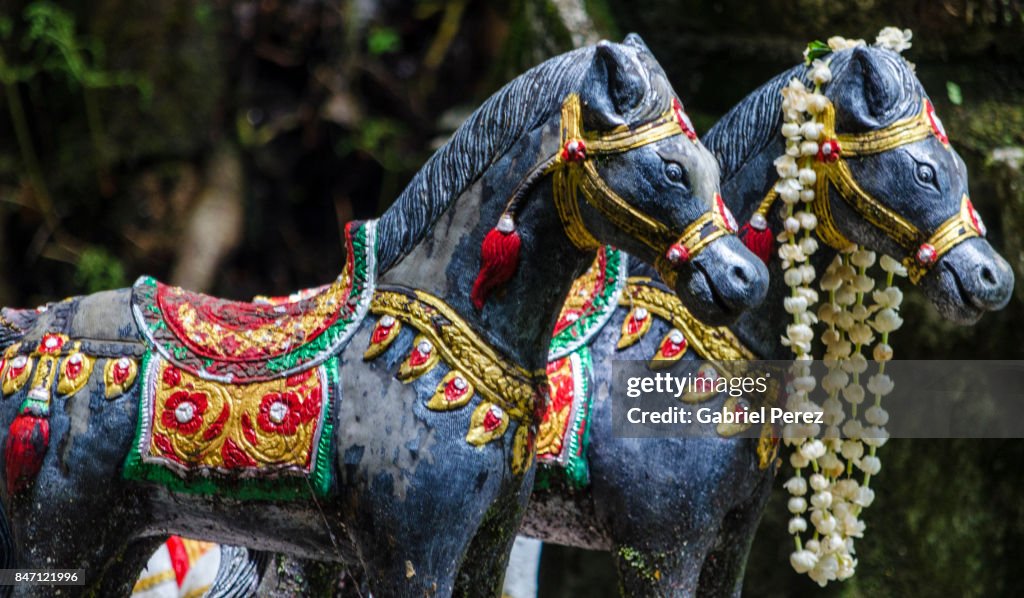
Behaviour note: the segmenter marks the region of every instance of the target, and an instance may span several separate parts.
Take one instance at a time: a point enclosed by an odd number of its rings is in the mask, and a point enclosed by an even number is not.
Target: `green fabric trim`
[[[606,246],[605,284],[600,293],[592,302],[594,308],[571,325],[565,328],[552,338],[549,351],[549,360],[558,357],[563,357],[589,341],[591,336],[603,326],[617,305],[616,294],[621,292],[626,276],[623,268],[625,257],[622,252],[610,246]]]
[[[570,485],[575,488],[583,488],[589,484],[589,465],[586,455],[589,445],[590,425],[591,421],[590,414],[593,399],[589,381],[593,370],[592,356],[589,347],[583,346],[574,352],[580,359],[581,374],[580,378],[583,383],[582,396],[584,403],[577,411],[576,419],[570,424],[569,433],[569,454],[564,470]],[[575,395],[580,398],[580,393],[576,390]]]
[[[566,437],[563,441],[568,443],[568,454],[565,464],[549,463],[540,464],[534,484],[535,489],[546,490],[558,482],[566,484],[570,489],[579,490],[588,486],[590,482],[589,471],[589,462],[587,456],[590,440],[591,420],[590,416],[593,398],[590,381],[593,370],[592,353],[587,345],[578,348],[572,353],[578,357],[580,364],[582,388],[573,390],[576,397],[582,396],[585,404],[575,410],[574,419],[567,424]]]

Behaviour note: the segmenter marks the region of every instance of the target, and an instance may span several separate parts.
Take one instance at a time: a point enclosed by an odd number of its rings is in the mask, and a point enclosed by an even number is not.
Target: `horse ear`
[[[893,76],[893,66],[878,55],[879,50],[863,47],[856,47],[853,51],[847,72],[851,79],[845,87],[847,96],[840,104],[844,104],[845,108],[842,120],[852,119],[852,122],[840,123],[842,128],[849,130],[872,130],[884,125],[900,102],[902,95],[899,77]]]
[[[581,97],[586,108],[584,115],[586,128],[601,130],[627,124],[629,113],[639,105],[646,91],[646,80],[640,71],[640,66],[636,60],[632,59],[624,46],[603,41],[596,45],[590,74],[585,81]]]
[[[653,55],[649,48],[638,33],[632,32],[626,36],[623,42],[626,45],[636,48],[638,51]]]

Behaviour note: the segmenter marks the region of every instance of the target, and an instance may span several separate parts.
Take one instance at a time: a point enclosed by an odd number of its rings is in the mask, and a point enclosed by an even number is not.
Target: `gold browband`
[[[830,184],[852,209],[907,251],[902,260],[912,283],[916,284],[942,256],[965,239],[985,236],[985,229],[968,196],[964,194],[958,211],[928,235],[902,216],[869,194],[856,181],[845,158],[876,154],[935,136],[949,149],[948,139],[935,117],[933,108],[928,100],[924,99],[919,113],[882,129],[859,134],[836,134],[834,106],[829,102],[822,114],[821,150],[813,164],[816,175],[815,198],[810,206],[818,221],[816,232],[823,242],[836,249],[845,249],[853,244],[838,230],[829,200]],[[773,187],[756,212],[765,217],[778,195]]]
[[[654,120],[634,128],[621,126],[610,132],[600,134],[583,132],[580,96],[571,93],[562,105],[560,151],[547,169],[553,174],[555,204],[568,237],[575,246],[584,250],[596,249],[602,245],[587,229],[580,213],[577,192],[615,226],[654,251],[658,257],[655,266],[667,283],[674,286],[677,265],[690,260],[714,240],[736,230],[727,209],[717,194],[714,208],[691,223],[678,235],[663,224],[636,209],[606,184],[590,157],[620,153],[684,133],[693,140],[697,140],[682,114],[681,106],[674,100],[671,108]]]

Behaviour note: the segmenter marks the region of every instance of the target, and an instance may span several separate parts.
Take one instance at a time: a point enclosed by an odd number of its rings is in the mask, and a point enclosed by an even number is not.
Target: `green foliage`
[[[952,81],[947,81],[946,84],[947,97],[952,104],[958,106],[962,105],[963,101],[962,91],[959,85]]]
[[[127,283],[124,268],[119,260],[102,248],[87,248],[79,257],[74,276],[74,282],[82,293],[91,293],[113,288],[125,287]]]
[[[74,17],[67,11],[47,1],[37,1],[29,4],[24,11],[24,17],[29,26],[22,43],[23,47],[35,49],[35,62],[41,70],[65,76],[70,84],[92,89],[119,87],[135,87],[145,100],[152,96],[152,83],[137,74],[121,71],[106,71],[101,66],[104,54],[102,44],[95,40],[82,40],[76,34]]]
[[[805,58],[805,64],[810,65],[814,60],[822,58],[832,53],[832,51],[828,44],[819,40],[816,40],[808,43],[804,54]]]
[[[397,146],[402,138],[406,134],[406,130],[399,120],[388,118],[367,118],[362,123],[362,127],[351,136],[344,139],[339,143],[336,150],[338,154],[344,156],[353,151],[361,151],[370,155],[389,171],[398,171],[409,166]]]
[[[396,52],[401,49],[401,40],[397,32],[393,29],[389,27],[378,26],[370,29],[367,39],[367,47],[370,53],[374,55],[379,55]]]

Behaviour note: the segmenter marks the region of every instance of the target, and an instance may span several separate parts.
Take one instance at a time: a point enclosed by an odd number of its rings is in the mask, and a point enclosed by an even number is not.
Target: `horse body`
[[[589,446],[590,486],[580,490],[563,483],[535,490],[521,532],[542,540],[613,552],[626,595],[740,595],[745,560],[774,478],[774,454],[755,438],[636,439],[615,437],[612,430],[611,364],[615,360],[651,360],[673,324],[658,317],[641,339],[625,349],[616,349],[622,325],[631,310],[627,300],[620,300],[620,307],[588,343],[593,366],[588,373],[593,400]],[[963,161],[937,135],[869,157],[849,159],[854,178],[866,189],[924,231],[932,231],[959,209],[968,186]],[[750,219],[777,180],[773,160],[783,154],[779,90],[793,78],[804,77],[805,67],[796,67],[760,87],[725,116],[703,139],[722,165],[723,195],[742,223]],[[889,50],[862,47],[833,54],[834,79],[825,93],[836,106],[838,130],[854,133],[872,131],[917,114],[926,95],[904,60]],[[1011,269],[983,238],[973,237],[956,244],[921,281],[925,292],[946,317],[964,323],[974,322],[983,312],[1004,307],[1014,284]],[[762,305],[743,314],[729,330],[755,355],[763,359],[789,359],[789,349],[779,343],[790,317],[779,309],[788,293],[778,260],[771,260],[769,295]],[[836,223],[846,237],[866,247],[901,257],[907,251],[856,210],[832,188],[828,198]],[[693,370],[693,360],[722,358],[689,350],[671,370],[680,375]],[[820,273],[836,254],[827,247],[814,254],[814,266]],[[652,269],[633,261],[630,275],[658,279]],[[710,398],[701,405],[719,411],[727,399],[724,395]],[[782,230],[780,210],[773,210],[768,218],[772,230]],[[930,171],[936,185],[920,174]]]
[[[3,559],[25,568],[83,568],[86,592],[126,596],[148,555],[170,533],[319,559],[364,563],[372,592],[381,596],[450,595],[458,580],[469,594],[495,594],[532,483],[532,440],[550,332],[563,296],[593,255],[563,231],[568,226],[664,265],[664,248],[643,233],[653,229],[680,239],[716,239],[686,263],[670,266],[678,290],[700,287],[686,299],[694,310],[712,319],[729,319],[764,295],[766,271],[733,237],[723,237],[710,219],[693,234],[691,224],[706,216],[717,188],[717,170],[706,150],[686,137],[680,107],[660,68],[637,38],[622,45],[606,43],[557,57],[519,77],[485,103],[425,167],[379,222],[350,225],[349,239],[362,235],[365,256],[350,244],[349,265],[334,287],[295,306],[227,303],[141,280],[132,288],[69,299],[49,306],[5,353],[1,425],[13,430],[4,446],[3,510],[11,529]],[[295,421],[329,435],[309,448],[305,464],[319,474],[288,478],[289,465],[273,464],[280,475],[264,488],[258,461],[227,439],[207,474],[195,474],[186,460],[195,435],[217,439],[240,418],[238,442],[264,447],[296,434]],[[521,264],[502,289],[478,306],[471,294],[482,241],[515,205],[516,232],[522,239]],[[587,140],[594,155],[603,155],[584,203],[535,182],[572,160],[587,169],[589,156],[560,153],[567,132],[599,131]],[[264,360],[220,360],[188,348],[208,334],[229,336],[258,353],[271,341],[284,347]],[[288,340],[293,322],[299,334],[320,298],[342,311],[345,326],[324,349],[323,337]],[[257,412],[235,405],[242,415],[210,407],[215,396],[249,393],[273,385]],[[275,494],[280,480],[305,482],[289,500]],[[15,595],[46,595],[50,587],[14,586]],[[218,318],[230,313],[242,327],[225,332]],[[153,445],[169,457],[149,462],[143,452]],[[278,309],[297,317],[266,326]],[[570,218],[550,207],[560,201],[576,211]],[[634,128],[661,136],[635,142]],[[232,467],[244,473],[222,480],[218,472]],[[175,300],[175,314],[154,315]],[[451,390],[454,404],[434,405]],[[269,435],[261,438],[250,414]]]

